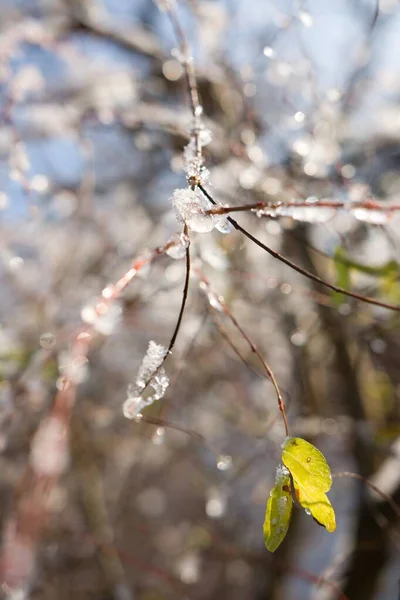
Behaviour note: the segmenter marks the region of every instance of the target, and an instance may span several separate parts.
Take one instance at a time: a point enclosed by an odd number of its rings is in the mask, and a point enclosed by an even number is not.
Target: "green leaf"
[[[332,484],[332,478],[329,466],[323,454],[314,446],[308,442],[300,438],[288,437],[283,444],[282,459],[284,464],[292,475],[296,496],[299,502],[306,512],[314,517],[317,522],[326,527],[328,531],[333,532],[336,528],[335,514],[333,508],[326,495]]]
[[[274,552],[282,542],[286,535],[290,522],[292,511],[293,501],[292,497],[290,476],[287,470],[280,466],[277,470],[276,482],[270,493],[267,504],[264,525],[263,529],[266,548],[271,552]]]

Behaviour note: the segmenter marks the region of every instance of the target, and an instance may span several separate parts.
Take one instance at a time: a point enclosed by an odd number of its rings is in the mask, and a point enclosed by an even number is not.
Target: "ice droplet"
[[[207,296],[210,305],[216,310],[220,312],[223,312],[224,310],[222,302],[223,300],[222,296],[218,297],[213,291],[208,291]]]
[[[165,428],[163,427],[158,427],[152,436],[152,443],[157,446],[160,446],[164,444],[165,438]]]
[[[196,190],[192,190],[189,188],[184,189],[176,189],[173,194],[172,199],[172,204],[178,221],[186,223],[189,229],[199,233],[209,233],[214,227],[215,223],[214,216],[206,213],[212,206],[210,202]]]
[[[140,397],[133,398],[129,397],[123,404],[123,408],[122,409],[124,417],[131,420],[139,416],[143,407],[143,405]]]
[[[217,468],[221,471],[226,471],[230,469],[232,465],[232,457],[229,455],[225,455],[225,454],[219,456],[217,462]]]
[[[145,407],[151,405],[154,401],[159,400],[163,397],[169,384],[169,379],[162,365],[167,352],[165,347],[150,341],[147,351],[143,359],[135,381],[128,386],[128,397],[123,405],[123,413],[126,418],[134,420]],[[147,397],[143,392],[148,391]]]
[[[205,509],[208,516],[215,519],[222,517],[226,510],[227,504],[227,498],[225,494],[218,488],[212,487],[209,491],[207,497],[206,505]]]
[[[351,212],[355,218],[361,221],[373,224],[384,224],[388,222],[390,217],[389,213],[382,210],[371,209],[363,208],[355,208],[351,210]]]
[[[216,220],[215,227],[220,233],[224,234],[228,234],[232,232],[233,228],[233,227],[226,217],[223,217],[219,219],[214,219]]]
[[[189,245],[189,237],[183,233],[181,234],[174,234],[169,241],[174,243],[166,251],[167,255],[174,259],[180,259],[186,256],[186,250]]]

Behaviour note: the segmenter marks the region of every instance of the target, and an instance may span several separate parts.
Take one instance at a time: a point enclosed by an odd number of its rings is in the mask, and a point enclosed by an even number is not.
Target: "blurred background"
[[[174,189],[186,187],[181,149],[187,144],[191,120],[183,72],[168,16],[152,0],[0,0],[0,511],[2,526],[2,594],[12,599],[228,600],[396,600],[400,597],[399,510],[388,498],[400,499],[400,325],[398,313],[352,300],[307,280],[235,232],[191,235],[192,263],[206,275],[215,294],[223,294],[236,318],[272,367],[286,402],[291,432],[318,445],[335,473],[352,472],[370,480],[336,477],[330,495],[337,517],[337,531],[331,535],[296,506],[287,539],[273,556],[264,547],[262,524],[285,434],[272,384],[263,378],[261,365],[232,323],[211,307],[193,272],[188,301],[176,347],[164,366],[171,381],[166,397],[143,411],[143,420],[125,420],[121,408],[151,339],[167,347],[180,309],[186,261],[164,256],[139,273],[98,329],[79,375],[75,405],[64,425],[68,448],[60,458],[50,436],[38,447],[34,435],[51,411],[82,311],[129,269],[135,256],[166,242],[180,228],[169,201]],[[400,2],[396,0],[180,0],[177,13],[193,52],[205,123],[213,137],[205,152],[212,195],[221,203],[330,199],[350,204],[374,198],[390,207],[400,199]],[[400,219],[397,213],[337,211],[315,222],[314,213],[297,213],[297,218],[259,218],[251,212],[237,219],[268,246],[332,283],[393,304],[399,304]],[[48,479],[52,457],[64,463]]]

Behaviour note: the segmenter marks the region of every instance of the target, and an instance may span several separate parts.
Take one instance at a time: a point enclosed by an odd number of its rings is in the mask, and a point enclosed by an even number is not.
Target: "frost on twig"
[[[123,413],[126,418],[133,419],[147,406],[151,405],[154,401],[159,400],[163,397],[169,384],[169,379],[162,365],[168,350],[165,347],[150,340],[148,348],[140,367],[135,381],[128,386],[128,397],[123,406]],[[145,390],[149,390],[147,395],[144,394]]]
[[[230,224],[224,215],[211,214],[207,214],[213,207],[210,201],[197,189],[193,190],[189,188],[184,189],[176,189],[172,196],[172,204],[178,221],[186,224],[190,230],[201,233],[207,233],[216,228],[222,233],[230,233],[231,229]]]
[[[210,175],[209,171],[204,165],[204,161],[201,148],[211,142],[212,139],[211,132],[196,121],[191,132],[191,137],[189,142],[185,147],[183,151],[184,167],[185,173],[188,180],[195,179],[199,179],[205,184],[208,180]]]
[[[260,217],[268,216],[273,218],[284,217],[290,217],[298,221],[312,223],[324,223],[335,217],[336,213],[336,209],[332,207],[319,207],[318,205],[304,206],[300,206],[298,207],[294,205],[286,206],[283,204],[279,206],[266,207],[256,211],[257,216]]]

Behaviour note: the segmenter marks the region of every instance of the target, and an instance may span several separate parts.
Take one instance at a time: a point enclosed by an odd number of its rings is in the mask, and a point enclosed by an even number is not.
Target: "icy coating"
[[[123,406],[123,413],[126,418],[133,419],[139,414],[144,407],[151,405],[154,401],[159,400],[163,397],[169,384],[169,379],[162,365],[167,352],[165,347],[150,340],[147,352],[142,361],[136,380],[128,386],[128,397]],[[153,391],[147,397],[143,396],[143,392],[149,388]]]

